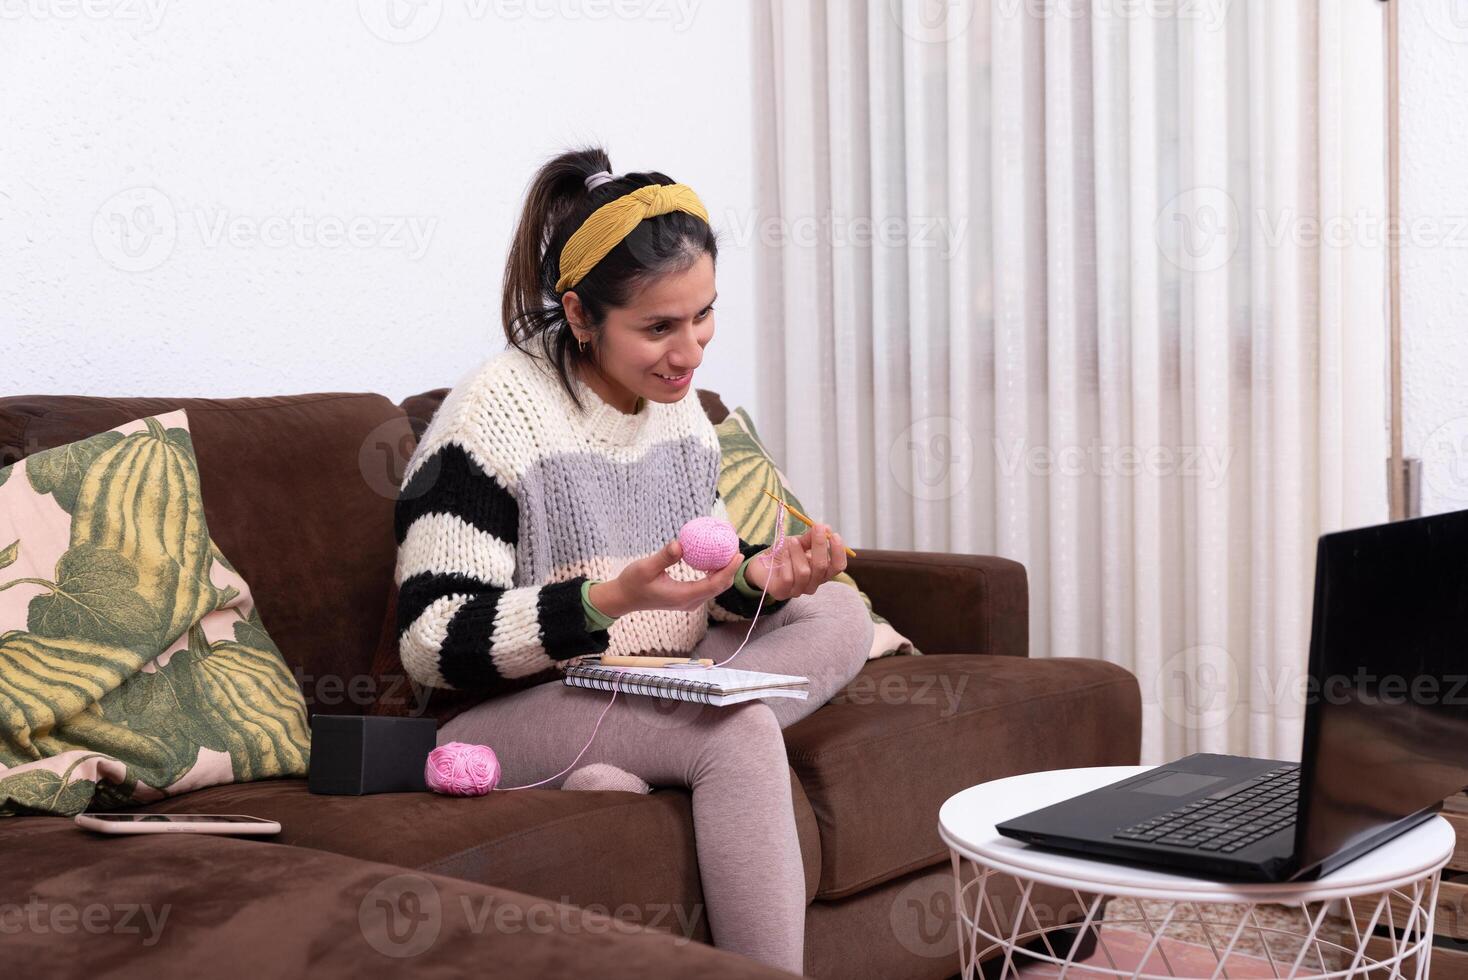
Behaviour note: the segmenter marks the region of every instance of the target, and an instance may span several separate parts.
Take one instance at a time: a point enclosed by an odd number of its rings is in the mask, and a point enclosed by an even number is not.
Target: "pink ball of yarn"
[[[729,563],[738,551],[738,535],[732,525],[724,521],[708,516],[693,519],[686,523],[679,532],[679,540],[683,554],[683,560],[691,567],[697,570],[707,572],[719,570]]]
[[[440,794],[459,796],[482,796],[494,789],[500,779],[501,767],[496,755],[489,746],[454,741],[437,747],[430,752],[425,767],[425,780],[429,789]]]

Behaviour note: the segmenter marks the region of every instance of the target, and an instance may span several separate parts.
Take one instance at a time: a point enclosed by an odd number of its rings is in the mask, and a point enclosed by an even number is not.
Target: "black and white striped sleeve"
[[[520,510],[513,494],[457,443],[446,442],[421,461],[402,486],[394,515],[398,552],[395,576],[399,586],[397,631],[401,662],[412,677],[426,686],[493,693],[503,682],[553,669],[556,662],[607,649],[609,638],[607,630],[588,631],[580,592],[584,577],[542,585],[512,588]]]

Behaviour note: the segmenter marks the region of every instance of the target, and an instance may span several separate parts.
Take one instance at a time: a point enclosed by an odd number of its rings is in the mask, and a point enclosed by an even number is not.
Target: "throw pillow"
[[[0,815],[36,812],[62,815],[145,802],[220,783],[307,774],[309,736],[302,694],[254,607],[249,587],[221,553],[207,532],[196,461],[185,412],[179,411],[135,421],[75,443],[40,452],[0,470]]]
[[[730,412],[726,419],[715,426],[721,449],[721,464],[718,488],[733,524],[741,537],[751,543],[766,545],[773,543],[773,521],[778,505],[761,491],[766,490],[779,495],[793,507],[809,515],[759,438],[748,413],[741,407]],[[896,654],[920,655],[921,651],[874,610],[871,599],[848,573],[843,572],[832,579],[857,589],[876,628],[868,660]],[[798,519],[787,513],[786,533],[799,536],[809,529]]]

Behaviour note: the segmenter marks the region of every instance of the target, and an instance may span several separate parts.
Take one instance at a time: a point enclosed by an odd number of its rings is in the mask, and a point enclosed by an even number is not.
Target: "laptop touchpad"
[[[1167,796],[1179,796],[1191,793],[1223,780],[1229,777],[1208,775],[1177,771],[1163,771],[1144,781],[1130,785],[1128,790]]]

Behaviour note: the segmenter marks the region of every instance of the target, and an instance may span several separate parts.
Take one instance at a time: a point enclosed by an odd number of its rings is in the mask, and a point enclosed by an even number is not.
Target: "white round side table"
[[[1225,977],[1242,936],[1251,935],[1262,948],[1273,976],[1307,980],[1367,976],[1427,978],[1434,910],[1441,870],[1453,852],[1455,836],[1447,821],[1437,816],[1320,879],[1305,882],[1257,883],[1212,880],[1044,850],[998,835],[996,823],[1149,770],[1146,765],[1046,771],[1000,779],[966,789],[948,799],[939,810],[939,831],[952,856],[963,977],[972,980],[982,959],[1002,950],[1001,979],[1019,976],[1019,965],[1052,964],[1064,976],[1154,978],[1184,976]],[[1078,968],[1074,959],[1087,932],[1103,923],[1128,925],[1151,937],[1136,966],[1119,966],[1100,929],[1094,929],[1104,962],[1093,960]],[[1214,965],[1209,972],[1175,973],[1162,940],[1168,928],[1195,925],[1201,930]],[[1030,900],[1036,886],[1051,886],[1072,894],[1084,920],[1043,925]],[[1290,906],[1304,913],[1304,929],[1262,925],[1256,909],[1262,903]],[[1350,921],[1351,936],[1321,935],[1327,912],[1338,899]],[[1204,923],[1203,905],[1244,906],[1236,924]],[[1112,897],[1135,899],[1138,914],[1122,919],[1100,913]],[[1368,951],[1368,942],[1377,924],[1394,924],[1394,936]],[[1275,957],[1269,939],[1299,947],[1298,955]],[[1018,890],[1018,901],[1007,904],[995,894]],[[1153,915],[1146,912],[1141,900],[1163,904]],[[975,866],[968,882],[963,873],[965,860]],[[1305,960],[1312,949],[1317,961],[1307,969]],[[1061,942],[1061,930],[1074,934],[1069,943]],[[1329,961],[1346,963],[1329,969]]]

